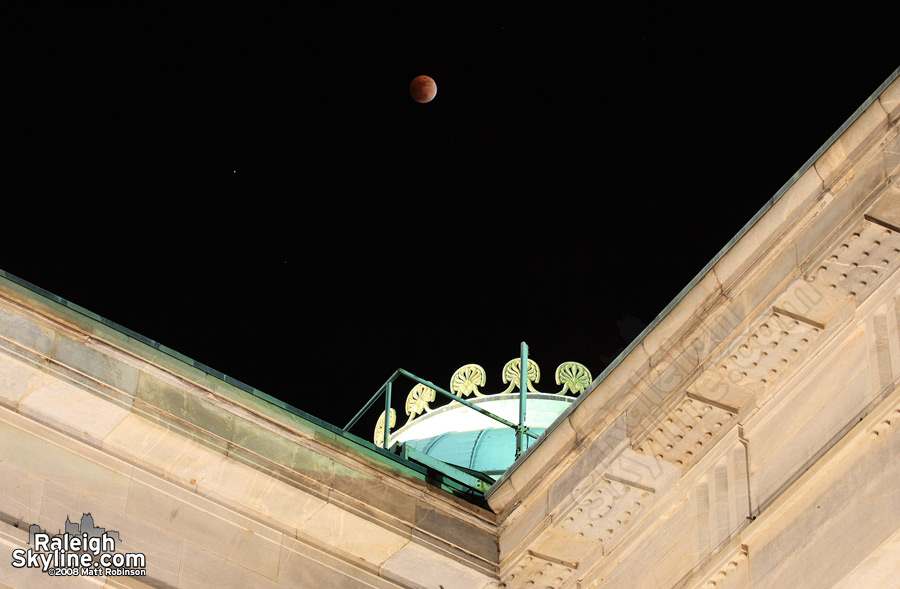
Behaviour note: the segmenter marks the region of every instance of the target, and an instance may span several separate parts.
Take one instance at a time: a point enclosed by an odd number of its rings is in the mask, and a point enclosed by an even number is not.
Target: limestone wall
[[[416,586],[434,578],[445,587],[481,587],[496,569],[497,539],[493,515],[434,487],[360,443],[266,402],[5,278],[0,283],[0,584],[15,586],[93,585],[104,580],[96,577],[55,578],[34,569],[12,567],[12,550],[27,547],[32,523],[52,534],[89,512],[98,526],[120,533],[119,551],[146,554],[146,578],[108,581],[184,587],[219,586],[263,587]]]
[[[900,247],[900,81],[894,80],[693,286],[619,363],[596,380],[594,390],[575,404],[549,436],[522,458],[492,492],[488,500],[500,516],[501,581],[510,588],[550,580],[548,586],[687,587],[849,586],[897,570],[899,523],[878,513],[895,513],[900,492],[895,427],[900,372],[900,324],[898,318]]]

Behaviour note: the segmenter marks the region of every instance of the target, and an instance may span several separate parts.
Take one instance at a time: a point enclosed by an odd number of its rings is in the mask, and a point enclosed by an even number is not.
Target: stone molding
[[[625,439],[633,453],[668,463],[683,472],[700,467],[698,461],[735,426],[760,413],[849,322],[858,306],[894,272],[895,261],[900,255],[900,236],[889,227],[892,211],[900,209],[900,197],[890,183],[900,170],[900,147],[895,120],[889,120],[876,101],[835,145],[755,225],[621,362],[594,384],[594,390],[563,415],[555,430],[499,484],[488,501],[503,519],[530,521],[541,532],[518,544],[501,542],[501,575],[519,568],[525,556],[575,566],[573,575],[583,578],[587,555],[598,555],[597,545],[583,546],[579,554],[560,548],[562,538],[596,539],[585,507],[550,491],[557,480],[570,480],[576,489],[581,484],[570,475],[576,464],[618,423],[617,416],[628,415]],[[606,465],[622,459],[621,447],[609,443],[596,459]],[[730,256],[740,251],[744,261],[731,265]],[[748,247],[755,247],[756,257],[747,262]],[[835,164],[838,150],[846,155],[840,166]],[[558,552],[533,548],[542,542]],[[746,489],[740,500],[749,503]]]
[[[298,541],[357,565],[357,556],[328,544],[327,536],[306,534],[288,514],[271,514],[255,494],[261,491],[245,484],[259,476],[278,482],[283,493],[296,493],[297,505],[311,501],[364,525],[374,525],[387,537],[399,538],[398,551],[408,544],[424,546],[433,555],[479,574],[493,574],[497,566],[497,531],[493,514],[431,487],[383,461],[374,461],[348,441],[265,406],[244,393],[212,389],[208,380],[195,379],[152,361],[153,351],[128,349],[94,331],[90,321],[82,323],[50,304],[31,304],[19,289],[3,280],[0,286],[0,358],[7,385],[0,393],[0,405],[36,423],[53,428],[72,438],[72,449],[83,443],[241,515],[272,527]],[[97,423],[96,414],[111,418]]]

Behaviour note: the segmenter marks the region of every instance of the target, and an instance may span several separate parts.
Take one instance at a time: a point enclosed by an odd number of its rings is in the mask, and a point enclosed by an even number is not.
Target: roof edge
[[[606,368],[591,383],[590,389],[591,393],[644,341],[647,335],[668,317],[671,312],[713,269],[720,260],[734,247],[804,174],[814,167],[816,163],[860,117],[868,108],[874,104],[890,85],[900,77],[900,67],[897,67],[878,87],[822,145],[782,186],[760,209],[719,251]],[[508,478],[526,461],[570,414],[575,411],[590,394],[590,392],[580,396],[575,402],[566,409],[535,443],[530,446],[492,486],[484,495],[489,499]]]

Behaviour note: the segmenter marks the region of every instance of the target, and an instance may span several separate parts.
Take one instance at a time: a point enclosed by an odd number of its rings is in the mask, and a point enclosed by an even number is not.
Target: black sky
[[[579,360],[596,375],[696,274],[900,63],[896,20],[874,18],[871,10],[829,14],[676,9],[619,11],[534,9],[512,4],[480,9],[440,3],[412,9],[335,5],[319,12],[255,2],[252,9],[85,11],[4,8],[4,157],[1,268],[336,425],[343,425],[398,366],[445,386],[456,367],[474,361],[488,370],[488,391],[501,390],[500,370],[526,340],[550,390],[553,369],[564,360]],[[424,106],[409,99],[407,84],[420,73],[437,80],[438,97]]]

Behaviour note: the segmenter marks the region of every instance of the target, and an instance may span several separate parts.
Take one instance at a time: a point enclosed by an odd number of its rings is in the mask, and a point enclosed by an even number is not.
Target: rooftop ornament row
[[[479,364],[466,364],[455,371],[450,380],[449,390],[458,397],[465,398],[472,396],[476,397],[497,396],[511,393],[523,381],[521,372],[522,358],[515,358],[506,363],[502,372],[502,384],[508,384],[507,389],[493,395],[484,393],[480,390],[486,383],[486,372]],[[587,389],[592,381],[591,373],[584,365],[572,360],[559,365],[555,372],[555,382],[563,388],[554,394],[561,395],[569,394],[577,396]],[[424,414],[432,411],[431,403],[437,398],[437,391],[432,387],[420,382],[412,387],[406,399],[405,412],[408,417],[405,427]],[[538,393],[535,386],[541,379],[540,367],[535,361],[528,359],[525,380],[527,391],[531,393]],[[375,428],[373,440],[377,446],[383,447],[385,438],[385,411],[379,417]],[[390,429],[396,427],[397,415],[395,410],[390,409]],[[451,405],[458,402],[454,400]]]

